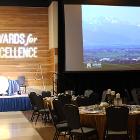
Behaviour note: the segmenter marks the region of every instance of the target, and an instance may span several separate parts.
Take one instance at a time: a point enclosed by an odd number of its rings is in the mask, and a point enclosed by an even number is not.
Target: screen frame
[[[65,15],[64,6],[65,4],[69,5],[73,4],[75,5],[79,4],[88,5],[98,5],[115,6],[131,6],[140,7],[140,1],[133,1],[131,2],[127,0],[124,0],[123,2],[120,0],[113,2],[115,1],[111,1],[105,0],[104,2],[102,1],[96,1],[92,2],[88,0],[83,2],[84,1],[79,0],[75,2],[73,2],[69,0],[59,0],[58,3],[58,35],[58,72],[63,73],[69,74],[70,73],[92,73],[96,74],[101,73],[120,73],[125,72],[129,73],[140,72],[140,70],[104,70],[106,71],[99,70],[81,71],[70,71],[66,70],[66,56],[65,51],[66,47],[65,36]]]

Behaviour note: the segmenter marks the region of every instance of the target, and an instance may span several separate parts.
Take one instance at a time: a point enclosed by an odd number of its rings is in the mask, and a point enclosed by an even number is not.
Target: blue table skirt
[[[11,97],[6,98],[2,97],[1,99],[0,97],[0,112],[13,111],[20,111],[31,110],[31,106],[29,97],[15,97],[9,98]]]

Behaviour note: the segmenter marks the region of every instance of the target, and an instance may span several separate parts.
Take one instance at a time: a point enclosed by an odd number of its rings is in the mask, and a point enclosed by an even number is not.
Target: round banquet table
[[[80,111],[80,116],[81,124],[88,127],[96,127],[99,137],[99,140],[104,140],[104,137],[106,125],[106,117],[105,113],[101,112],[102,113],[93,113]],[[136,140],[136,125],[140,125],[140,111],[135,111],[130,113],[129,112],[128,125],[128,126],[132,140]]]

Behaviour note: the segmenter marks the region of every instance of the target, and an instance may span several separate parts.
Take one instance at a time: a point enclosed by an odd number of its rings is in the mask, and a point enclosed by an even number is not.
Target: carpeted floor
[[[53,140],[53,136],[55,131],[55,129],[52,124],[53,123],[45,123],[47,124],[42,123],[42,121],[40,117],[36,125],[35,124],[34,122],[31,122],[32,125],[38,132],[43,139],[44,140]],[[30,111],[24,111],[23,113],[28,120],[30,120],[32,112]],[[60,140],[64,140],[64,136],[63,138],[61,135]]]

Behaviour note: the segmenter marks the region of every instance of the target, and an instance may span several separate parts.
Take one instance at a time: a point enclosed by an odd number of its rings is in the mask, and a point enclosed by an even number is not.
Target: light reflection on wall
[[[9,86],[8,79],[6,77],[2,76],[0,76],[0,94],[7,94],[6,90],[7,90]]]

